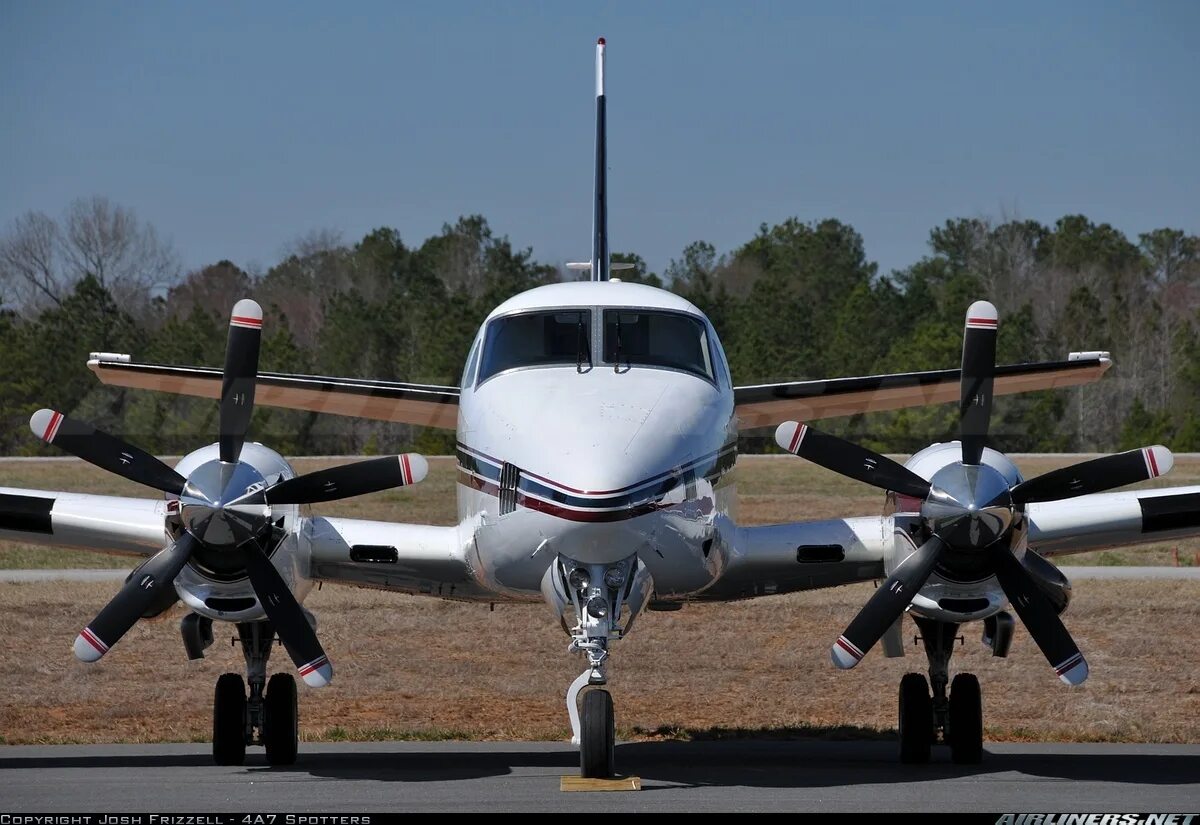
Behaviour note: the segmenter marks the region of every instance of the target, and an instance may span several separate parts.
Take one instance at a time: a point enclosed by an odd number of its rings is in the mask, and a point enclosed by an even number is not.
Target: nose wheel
[[[613,778],[615,771],[614,747],[615,743],[615,722],[612,698],[608,690],[594,689],[584,695],[581,712],[580,727],[580,756],[581,776],[585,778]]]

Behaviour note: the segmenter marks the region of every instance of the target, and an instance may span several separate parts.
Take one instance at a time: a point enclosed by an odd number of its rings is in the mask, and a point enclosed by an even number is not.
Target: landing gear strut
[[[580,747],[580,775],[585,778],[612,778],[615,773],[615,723],[612,696],[601,687],[607,683],[606,663],[609,657],[609,642],[623,637],[637,613],[648,601],[651,590],[649,576],[643,574],[635,554],[620,562],[605,564],[584,564],[559,555],[548,574],[547,586],[557,594],[559,604],[573,606],[578,622],[568,631],[572,639],[568,651],[585,654],[588,668],[568,687],[566,702],[573,733],[572,742]],[[617,623],[624,607],[629,608],[624,627]],[[582,709],[579,702],[580,692],[590,687],[583,696]]]
[[[213,717],[213,757],[217,765],[240,765],[244,763],[246,745],[265,745],[267,761],[273,765],[287,765],[295,763],[298,747],[298,719],[296,685],[292,674],[274,674],[268,683],[266,677],[267,664],[274,641],[274,632],[270,622],[238,623],[238,635],[246,663],[246,681],[237,673],[224,673],[218,680],[215,691]]]
[[[982,759],[982,699],[978,680],[973,674],[961,673],[949,682],[949,664],[959,625],[914,617],[920,631],[929,664],[929,682],[921,674],[909,673],[901,681],[899,708],[900,760],[907,763],[928,762],[932,745],[939,741],[950,746],[953,762],[961,764],[976,764]]]

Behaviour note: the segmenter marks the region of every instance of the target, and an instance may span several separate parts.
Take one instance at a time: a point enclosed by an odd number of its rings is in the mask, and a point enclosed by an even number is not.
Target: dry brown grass
[[[749,525],[881,513],[883,494],[797,458],[782,457],[745,457],[738,463],[739,521]],[[428,479],[415,487],[321,505],[318,511],[324,515],[450,525],[455,522],[454,462],[446,458],[433,458]],[[145,489],[79,461],[13,461],[0,458],[0,486],[118,495],[146,496]],[[131,567],[129,559],[61,549],[51,549],[0,541],[0,569],[80,567]],[[1066,563],[1095,564],[1127,563],[1160,565],[1172,563],[1172,550],[1177,547],[1182,562],[1190,563],[1200,550],[1200,539],[1070,557]],[[1200,483],[1200,458],[1181,458],[1170,475],[1145,486],[1180,486]],[[1017,460],[1027,478],[1074,461],[1070,458]],[[298,472],[309,472],[340,461],[299,459],[294,462]]]
[[[543,606],[465,605],[329,586],[306,602],[319,616],[321,636],[338,672],[332,686],[322,690],[301,689],[302,732],[306,738],[430,738],[555,739],[567,735],[563,691],[582,666],[579,658],[565,656],[566,638]],[[911,648],[905,659],[887,660],[876,650],[853,672],[836,671],[828,661],[828,646],[871,592],[869,584],[727,605],[690,605],[680,612],[646,614],[631,637],[615,645],[611,674],[621,736],[711,735],[716,728],[766,729],[774,735],[857,726],[857,736],[893,729],[898,679],[907,670],[924,670],[924,658]],[[1188,641],[1200,619],[1200,582],[1089,581],[1078,584],[1067,622],[1093,666],[1090,681],[1073,690],[1059,683],[1026,634],[1020,630],[1008,660],[993,660],[979,643],[977,625],[954,656],[958,668],[978,673],[984,687],[988,739],[1179,742],[1200,742],[1200,652]],[[74,635],[112,594],[115,584],[41,583],[0,586],[0,657],[6,672],[6,688],[0,700],[0,733],[7,742],[208,740],[212,687],[219,673],[243,668],[226,626],[204,661],[186,662],[172,610],[164,620],[140,623],[99,665],[83,666],[69,652]],[[274,670],[290,669],[281,650],[273,658]]]

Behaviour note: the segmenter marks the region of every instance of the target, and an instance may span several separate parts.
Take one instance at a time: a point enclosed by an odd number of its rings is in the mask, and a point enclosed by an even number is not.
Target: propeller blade
[[[778,426],[775,436],[776,442],[783,449],[837,473],[873,486],[923,500],[930,491],[930,483],[898,463],[870,450],[794,421],[787,421]]]
[[[1032,502],[1060,500],[1109,490],[1164,475],[1173,468],[1173,455],[1165,446],[1156,445],[1087,461],[1049,472],[1018,484],[1012,491],[1012,499],[1019,506]]]
[[[389,456],[330,468],[289,479],[267,489],[263,494],[270,504],[305,504],[337,500],[417,483],[427,477],[428,465],[424,457],[415,453],[408,453],[398,456]]]
[[[70,418],[59,412],[48,409],[40,409],[31,416],[29,424],[34,434],[48,444],[52,444],[94,465],[135,482],[178,496],[183,490],[186,480],[171,468],[153,456],[115,437],[98,430],[85,422]]]
[[[74,642],[74,654],[83,662],[96,662],[117,643],[167,588],[173,588],[174,579],[186,564],[198,542],[189,533],[183,532],[172,546],[161,551],[143,564],[88,626],[83,629]]]
[[[929,577],[946,543],[936,536],[932,536],[901,563],[875,592],[831,648],[832,661],[838,668],[847,669],[855,666],[903,613]]]
[[[261,307],[254,300],[244,299],[236,303],[231,314],[220,400],[220,430],[219,434],[220,460],[227,463],[236,463],[239,459],[253,411],[261,339],[262,313]]]
[[[332,681],[332,667],[313,629],[291,591],[270,560],[254,541],[242,545],[246,552],[246,567],[253,588],[288,653],[305,683],[312,687],[321,687]]]
[[[991,302],[977,301],[968,308],[965,325],[960,380],[960,432],[963,464],[979,465],[988,435],[992,405],[998,314]]]
[[[998,543],[993,553],[997,578],[1005,594],[1035,642],[1062,681],[1070,685],[1078,685],[1086,679],[1089,671],[1086,661],[1046,595],[1038,587],[1034,579],[1021,563],[1003,543]]]

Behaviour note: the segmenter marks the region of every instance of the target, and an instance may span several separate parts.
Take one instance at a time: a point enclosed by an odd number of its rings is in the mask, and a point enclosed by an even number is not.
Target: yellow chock
[[[633,776],[608,779],[585,778],[578,776],[561,776],[560,792],[601,792],[624,791],[639,791],[642,787],[641,778]]]

